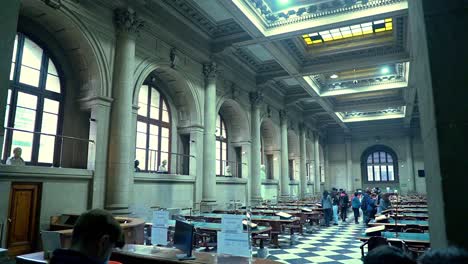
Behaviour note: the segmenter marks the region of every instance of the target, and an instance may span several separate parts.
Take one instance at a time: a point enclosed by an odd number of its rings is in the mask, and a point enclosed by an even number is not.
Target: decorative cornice
[[[274,71],[282,70],[282,67],[274,60],[266,62],[262,62],[253,57],[249,52],[246,52],[243,48],[237,47],[232,49],[234,49],[233,54],[237,56],[241,61],[248,65],[251,69],[257,73],[273,72]]]
[[[136,12],[131,9],[127,8],[119,8],[114,10],[114,22],[116,26],[117,32],[122,33],[138,34],[139,32],[142,28],[144,24],[144,22],[138,18]]]
[[[162,0],[165,4],[171,7],[191,22],[199,27],[203,31],[213,38],[220,38],[222,37],[240,33],[242,33],[245,31],[234,20],[230,20],[222,21],[218,23],[209,19],[206,15],[202,13],[192,1],[184,0]]]
[[[203,64],[203,73],[206,79],[216,79],[217,76],[219,72],[218,69],[217,64],[214,62],[211,62]]]
[[[279,115],[281,122],[287,122],[288,118],[287,111],[284,109],[279,111]]]

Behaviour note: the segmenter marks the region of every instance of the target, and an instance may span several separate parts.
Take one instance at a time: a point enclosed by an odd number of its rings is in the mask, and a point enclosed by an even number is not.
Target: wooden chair
[[[380,246],[386,245],[390,245],[389,244],[386,238],[378,236],[373,236],[375,237],[371,237],[365,242],[360,246],[362,257],[364,257],[365,256],[364,251],[364,246],[366,246],[367,244],[368,252]]]

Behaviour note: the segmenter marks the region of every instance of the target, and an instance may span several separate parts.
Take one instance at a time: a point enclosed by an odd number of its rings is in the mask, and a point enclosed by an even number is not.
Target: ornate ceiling
[[[410,53],[408,42],[407,0],[220,0],[162,0],[167,8],[171,8],[180,14],[194,26],[198,27],[212,39],[214,52],[246,67],[256,75],[257,84],[262,86],[264,91],[283,100],[286,108],[293,108],[305,116],[303,117],[319,126],[339,126],[349,130],[351,123],[358,122],[392,119],[391,123],[400,120],[401,124],[409,124],[418,114],[415,104],[415,93],[409,85]]]

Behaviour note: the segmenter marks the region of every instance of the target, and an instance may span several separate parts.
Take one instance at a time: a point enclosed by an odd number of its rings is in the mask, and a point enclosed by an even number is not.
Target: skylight
[[[393,28],[392,18],[385,19],[344,27],[328,30],[303,35],[302,37],[305,42],[308,46],[319,44],[336,40],[344,39],[382,32],[391,31]]]

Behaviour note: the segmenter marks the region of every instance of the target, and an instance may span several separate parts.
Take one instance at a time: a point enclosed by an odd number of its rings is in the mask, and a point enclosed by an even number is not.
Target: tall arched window
[[[62,107],[63,97],[62,86],[59,72],[47,51],[22,33],[18,33],[15,39],[10,76],[10,85],[8,91],[6,114],[4,126],[16,129],[14,130],[7,129],[4,140],[4,148],[2,152],[3,162],[11,155],[14,148],[18,147],[22,148],[22,157],[28,165],[58,165],[60,157],[60,139],[54,136],[62,133]]]
[[[361,159],[363,178],[364,182],[398,182],[398,166],[397,157],[394,151],[386,146],[378,145],[367,149],[363,154]]]
[[[225,122],[220,114],[218,114],[216,124],[216,174],[219,176],[224,176],[228,158],[227,152],[228,138]]]
[[[170,160],[171,156],[169,155],[171,138],[171,117],[167,102],[163,95],[159,92],[155,86],[151,84],[144,84],[140,89],[139,94],[137,124],[136,151],[136,158],[140,163],[140,168],[145,171],[157,171],[164,159],[167,163],[166,167],[169,171],[170,165]]]

